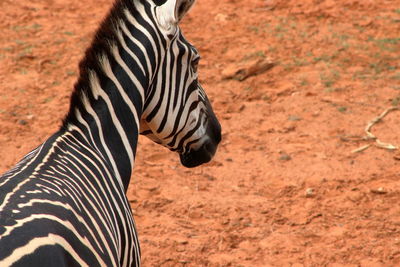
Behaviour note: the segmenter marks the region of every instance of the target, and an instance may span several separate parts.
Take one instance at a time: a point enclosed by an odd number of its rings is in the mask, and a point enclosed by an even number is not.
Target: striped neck
[[[139,132],[139,127],[148,89],[158,68],[161,56],[162,39],[155,25],[153,8],[148,1],[118,1],[104,21],[96,34],[91,46],[86,52],[85,58],[80,62],[80,75],[71,98],[70,110],[63,123],[63,130],[79,132],[87,142],[104,157],[117,176],[122,182],[126,191],[128,186],[134,162]]]

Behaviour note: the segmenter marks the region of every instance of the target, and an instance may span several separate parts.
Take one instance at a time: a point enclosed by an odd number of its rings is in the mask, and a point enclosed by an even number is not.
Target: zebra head
[[[181,162],[185,167],[194,167],[209,161],[214,155],[221,138],[221,127],[214,113],[206,94],[198,81],[198,68],[200,57],[197,50],[183,36],[178,24],[194,3],[194,0],[176,0],[158,1],[154,0],[155,5],[154,10],[155,20],[157,25],[162,50],[158,58],[159,62],[146,96],[140,128],[142,134],[148,136],[151,140],[179,153]]]

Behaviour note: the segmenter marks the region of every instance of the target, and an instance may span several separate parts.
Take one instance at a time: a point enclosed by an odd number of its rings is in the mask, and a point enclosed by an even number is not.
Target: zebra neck
[[[66,130],[78,129],[85,135],[85,139],[92,143],[92,147],[100,152],[113,168],[116,174],[121,180],[127,190],[133,166],[139,132],[139,127],[147,91],[156,72],[157,64],[160,60],[160,40],[157,32],[152,23],[150,6],[141,6],[140,13],[135,5],[129,6],[118,2],[102,24],[91,46],[86,52],[85,57],[80,64],[80,76],[75,86],[75,90],[71,98],[70,110],[64,121],[63,126]],[[137,6],[140,2],[133,1]]]
[[[89,95],[80,107],[75,109],[75,119],[73,123],[68,123],[66,130],[71,132],[75,135],[78,135],[92,147],[95,153],[100,154],[102,157],[113,170],[117,178],[121,181],[124,186],[125,190],[127,190],[135,158],[137,144],[139,132],[139,125],[136,117],[140,117],[140,111],[128,108],[128,104],[120,101],[119,97],[107,94],[105,90],[99,88],[98,95],[94,94],[93,99],[89,100]]]

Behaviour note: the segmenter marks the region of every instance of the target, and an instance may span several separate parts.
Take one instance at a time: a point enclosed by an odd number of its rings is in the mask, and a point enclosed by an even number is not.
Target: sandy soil
[[[181,167],[177,156],[142,138],[129,194],[139,231],[145,266],[400,266],[400,155],[398,151],[378,148],[373,140],[365,139],[364,127],[387,108],[400,105],[400,1],[333,0],[199,0],[192,12],[186,17],[182,26],[186,35],[202,54],[200,76],[223,126],[223,142],[214,161],[208,165],[191,170]],[[7,170],[28,151],[44,140],[58,128],[68,106],[70,94],[77,75],[77,65],[99,22],[111,5],[112,0],[36,0],[26,1],[0,0],[0,172]],[[400,111],[393,111],[370,130],[383,142],[400,145]],[[229,74],[263,60],[271,60],[275,67],[244,80],[228,78]],[[372,145],[363,151],[353,153],[357,148]]]

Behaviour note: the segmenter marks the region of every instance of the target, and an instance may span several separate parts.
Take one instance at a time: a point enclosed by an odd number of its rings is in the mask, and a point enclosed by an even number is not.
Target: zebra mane
[[[148,0],[116,0],[109,12],[101,23],[83,57],[79,64],[79,76],[74,86],[74,89],[70,98],[70,105],[69,110],[62,123],[61,130],[67,129],[69,123],[74,123],[76,120],[75,110],[83,108],[83,103],[88,100],[93,102],[93,96],[90,84],[90,76],[93,72],[100,74],[103,72],[100,58],[105,55],[111,57],[111,46],[118,43],[118,23],[125,20],[124,12],[128,10],[130,14],[135,17],[145,10],[139,10],[136,5],[149,5]],[[153,21],[155,19],[150,16]]]

